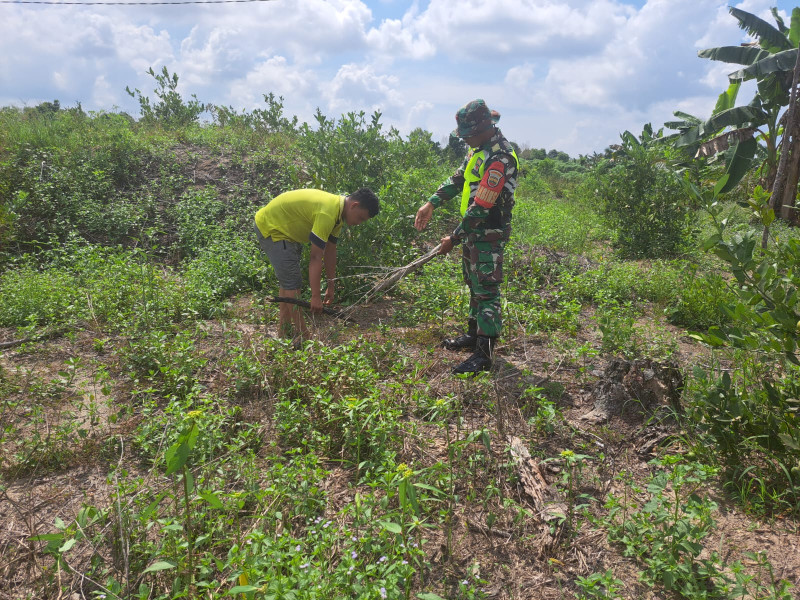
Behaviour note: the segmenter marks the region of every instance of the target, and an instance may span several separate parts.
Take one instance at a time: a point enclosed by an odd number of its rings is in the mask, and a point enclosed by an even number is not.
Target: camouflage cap
[[[492,126],[496,121],[483,99],[477,99],[468,103],[457,111],[456,116],[457,127],[452,133],[452,135],[461,138],[470,137],[483,132]]]

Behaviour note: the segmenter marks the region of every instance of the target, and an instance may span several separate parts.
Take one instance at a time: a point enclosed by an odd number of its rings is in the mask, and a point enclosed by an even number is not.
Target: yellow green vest
[[[479,182],[483,177],[486,165],[486,150],[481,150],[473,153],[468,163],[464,172],[464,176],[465,180],[462,192],[460,211],[462,218],[465,214],[469,205],[471,184],[475,182]],[[513,148],[511,148],[510,153],[513,157],[516,163],[517,171],[519,168],[519,160]]]

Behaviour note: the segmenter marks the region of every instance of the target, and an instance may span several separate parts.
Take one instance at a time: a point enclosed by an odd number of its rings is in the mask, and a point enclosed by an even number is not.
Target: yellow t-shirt
[[[283,193],[273,199],[256,213],[255,220],[258,229],[265,238],[271,237],[274,241],[289,240],[300,243],[312,242],[323,249],[328,241],[336,243],[342,227],[342,215],[345,197],[314,189],[301,189]]]

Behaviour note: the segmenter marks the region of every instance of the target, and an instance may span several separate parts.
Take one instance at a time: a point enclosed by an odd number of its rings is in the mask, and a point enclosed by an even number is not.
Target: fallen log
[[[510,455],[516,467],[524,491],[531,501],[537,517],[546,528],[543,536],[544,540],[543,547],[552,547],[560,538],[565,525],[568,508],[566,504],[560,497],[555,487],[548,484],[538,464],[531,456],[523,441],[513,435],[508,437]]]

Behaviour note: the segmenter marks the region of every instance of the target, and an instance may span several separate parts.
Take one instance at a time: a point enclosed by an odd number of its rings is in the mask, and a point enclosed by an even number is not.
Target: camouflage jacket
[[[517,164],[512,154],[513,147],[497,128],[495,135],[481,147],[468,153],[458,170],[444,182],[429,200],[437,208],[454,197],[460,202],[463,189],[466,184],[465,171],[475,151],[486,150],[485,170],[483,178],[470,184],[469,204],[461,222],[452,235],[460,241],[501,239],[506,241],[510,233],[512,212],[515,203],[514,194],[518,178]],[[481,165],[476,165],[476,171]]]

